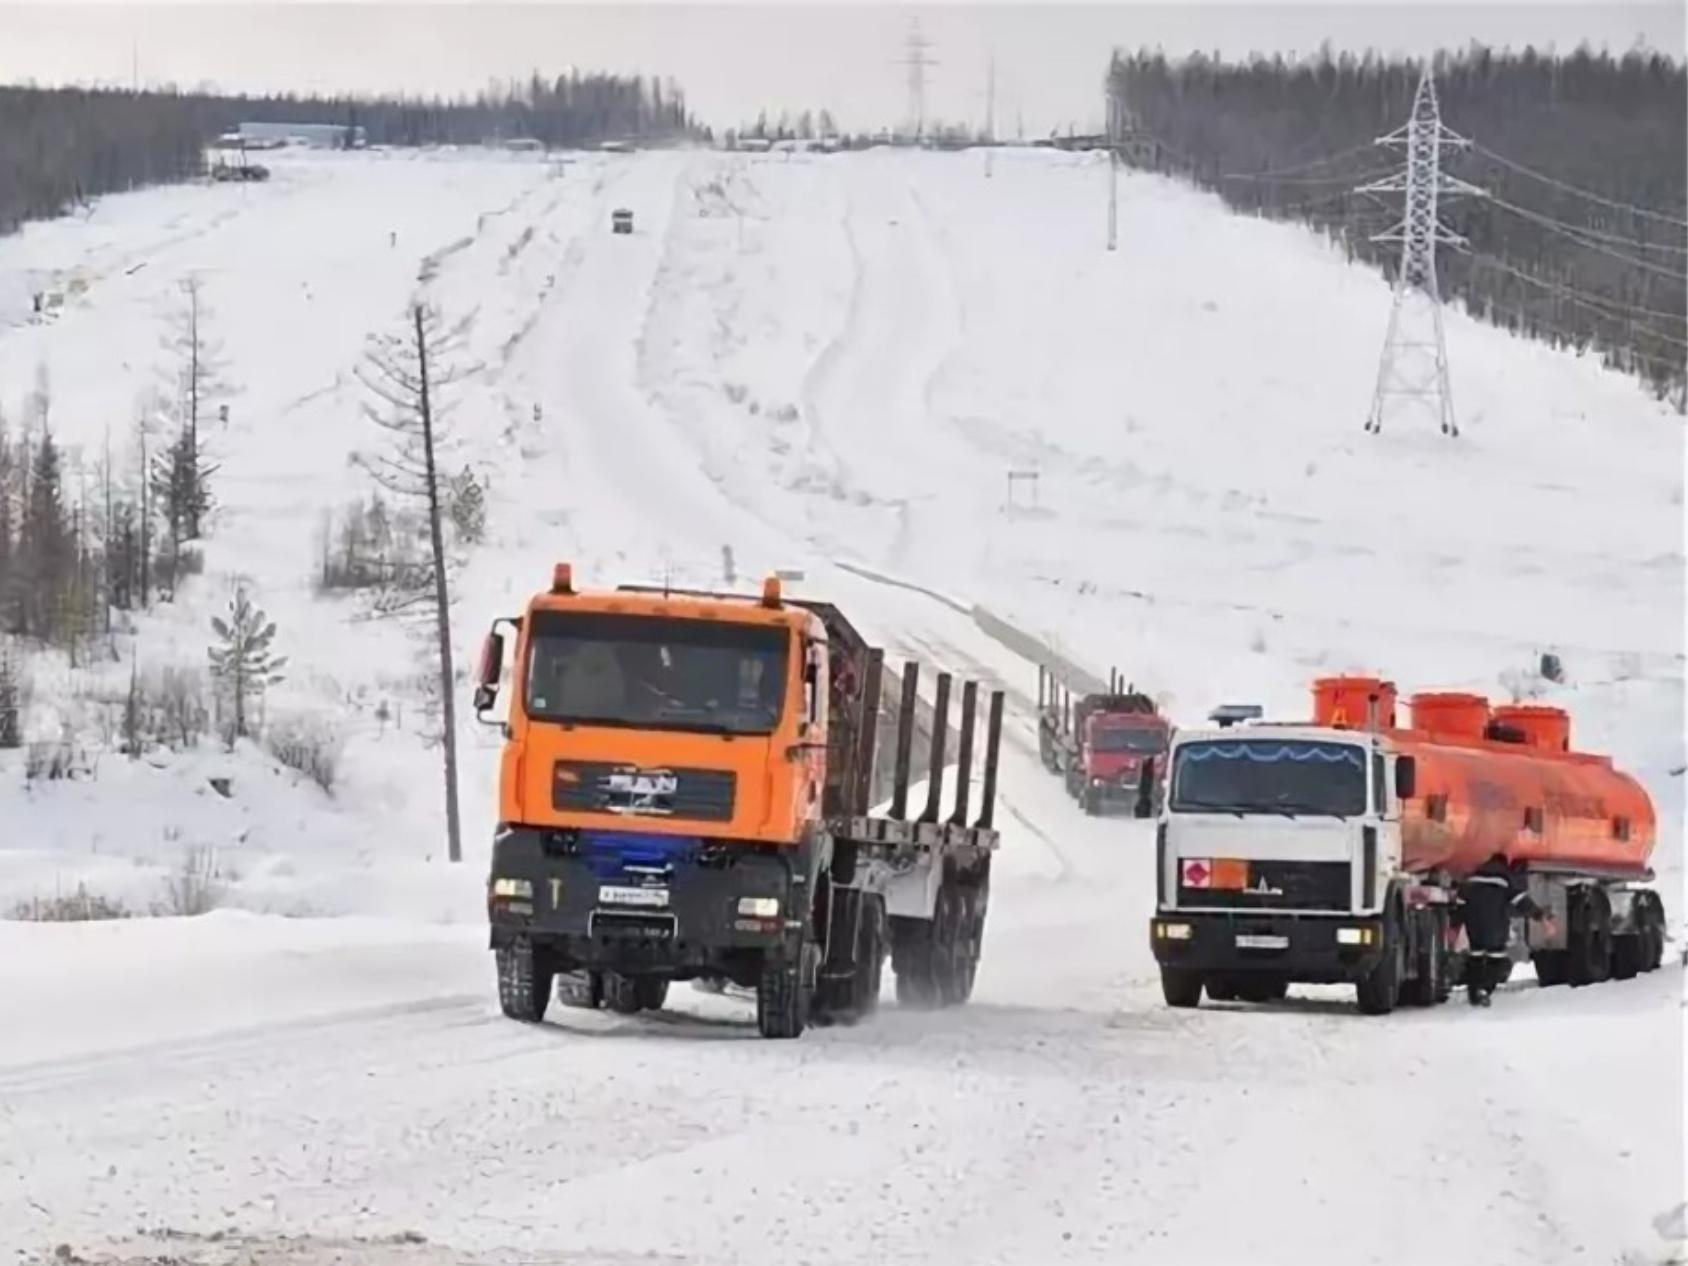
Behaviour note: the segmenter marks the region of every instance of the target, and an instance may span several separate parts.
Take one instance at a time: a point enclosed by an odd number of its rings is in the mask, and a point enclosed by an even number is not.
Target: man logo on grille
[[[604,780],[605,808],[615,813],[654,815],[672,815],[673,799],[678,789],[678,776],[667,770],[641,770],[630,768],[610,773]]]

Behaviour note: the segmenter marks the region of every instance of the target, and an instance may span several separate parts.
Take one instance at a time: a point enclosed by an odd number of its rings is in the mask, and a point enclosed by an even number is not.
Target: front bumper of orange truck
[[[680,980],[699,975],[741,976],[756,969],[766,956],[797,952],[807,910],[807,878],[802,851],[691,837],[650,835],[618,831],[574,831],[506,826],[496,835],[487,892],[491,947],[497,949],[524,942],[544,954],[555,971],[599,970],[666,975]]]
[[[1233,976],[1259,972],[1302,983],[1345,983],[1359,979],[1374,967],[1382,952],[1383,927],[1380,919],[1324,913],[1201,911],[1176,910],[1159,912],[1150,922],[1150,944],[1158,963],[1206,975]]]

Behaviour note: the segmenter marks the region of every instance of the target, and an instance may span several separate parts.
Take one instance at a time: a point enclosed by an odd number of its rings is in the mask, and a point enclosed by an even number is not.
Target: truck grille
[[[1180,882],[1177,899],[1180,907],[1248,910],[1265,909],[1348,910],[1351,904],[1350,877],[1351,868],[1349,862],[1249,861],[1247,865],[1247,886],[1243,888],[1192,887]]]
[[[707,821],[731,821],[735,806],[736,774],[729,770],[673,768],[647,768],[604,762],[558,761],[554,767],[552,803],[556,811],[609,813],[635,817],[668,817]]]

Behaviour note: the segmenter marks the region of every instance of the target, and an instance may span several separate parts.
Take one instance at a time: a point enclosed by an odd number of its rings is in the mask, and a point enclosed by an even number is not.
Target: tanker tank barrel
[[[954,810],[949,820],[952,825],[965,825],[969,809],[974,733],[976,718],[978,685],[977,681],[969,680],[964,684],[959,723],[959,743],[957,761],[957,782]]]
[[[938,673],[930,747],[927,804],[918,821],[933,823],[940,821],[940,806],[943,788],[943,777],[952,677],[948,672]]]
[[[897,820],[906,820],[914,720],[918,686],[919,666],[917,662],[907,661],[902,675],[900,705],[897,718],[897,733],[893,773],[893,792],[890,817]]]
[[[983,829],[989,829],[993,827],[1002,722],[1005,693],[1001,690],[994,690],[990,698],[986,734],[981,813],[974,826]]]

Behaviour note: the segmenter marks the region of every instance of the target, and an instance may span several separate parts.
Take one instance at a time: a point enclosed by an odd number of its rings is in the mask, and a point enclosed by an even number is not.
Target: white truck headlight
[[[493,896],[500,898],[528,900],[532,899],[532,884],[529,880],[512,878],[497,878],[493,880],[492,890]]]
[[[1157,930],[1162,939],[1185,941],[1192,938],[1192,926],[1186,923],[1158,923]]]
[[[774,919],[779,917],[780,909],[780,900],[775,897],[743,897],[738,900],[737,911],[740,916],[764,919]]]

